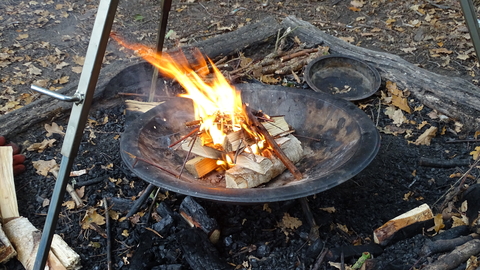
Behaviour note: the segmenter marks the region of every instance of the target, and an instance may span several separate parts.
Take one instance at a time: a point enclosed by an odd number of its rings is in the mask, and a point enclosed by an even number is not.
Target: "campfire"
[[[303,149],[299,140],[293,135],[294,131],[285,120],[284,116],[270,116],[263,112],[255,110],[242,102],[241,93],[231,85],[214,64],[197,50],[194,55],[195,61],[190,63],[182,53],[173,56],[166,53],[158,54],[145,46],[127,44],[114,35],[114,38],[125,47],[135,50],[146,60],[157,68],[166,77],[174,79],[185,89],[186,93],[179,96],[193,100],[195,119],[184,124],[192,130],[168,146],[188,152],[177,178],[185,169],[195,177],[206,179],[222,174],[227,188],[247,188],[256,187],[269,181],[288,169],[297,180],[301,179],[303,174],[293,165],[303,157]]]

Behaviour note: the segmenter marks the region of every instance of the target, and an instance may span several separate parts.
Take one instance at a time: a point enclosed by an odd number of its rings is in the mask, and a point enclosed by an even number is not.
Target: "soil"
[[[356,104],[369,115],[381,131],[381,145],[378,155],[368,167],[349,181],[324,192],[306,197],[318,227],[320,237],[315,241],[309,238],[310,226],[298,200],[256,205],[232,205],[196,199],[217,222],[221,232],[220,242],[210,246],[213,250],[212,260],[225,269],[312,269],[323,248],[334,250],[340,247],[373,244],[372,232],[387,221],[423,203],[429,204],[436,214],[442,212],[445,193],[458,186],[459,177],[468,170],[473,162],[471,153],[477,147],[476,134],[463,132],[460,123],[443,116],[434,118],[435,109],[424,107],[413,97],[408,98],[410,108],[419,108],[406,116],[407,120],[393,132],[393,120],[386,115],[381,92],[387,91],[383,85],[381,91],[370,98]],[[168,25],[169,35],[164,46],[169,49],[212,37],[257,21],[269,15],[279,19],[294,15],[317,26],[330,34],[362,47],[396,54],[421,67],[447,76],[458,76],[477,84],[479,72],[477,60],[464,23],[458,1],[309,1],[191,1],[173,3]],[[85,185],[83,197],[86,207],[70,210],[67,205],[62,209],[57,231],[81,256],[83,269],[107,269],[106,240],[98,229],[82,228],[87,210],[92,209],[103,215],[102,199],[115,198],[127,204],[123,208],[113,209],[121,218],[112,221],[113,269],[192,269],[192,262],[188,260],[190,227],[178,215],[179,205],[186,196],[161,189],[156,204],[158,215],[145,214],[152,201],[150,197],[132,219],[122,219],[147,185],[124,165],[119,154],[119,139],[128,121],[123,105],[112,106],[108,100],[101,100],[93,108],[73,171],[86,169],[87,173],[73,179],[78,184],[93,180],[97,183]],[[2,85],[0,96],[0,113],[5,114],[40,97],[28,88],[33,83],[53,90],[76,84],[88,43],[98,3],[94,1],[30,1],[8,0],[0,3],[0,70]],[[32,162],[54,160],[60,164],[62,135],[56,133],[48,136],[43,124],[67,126],[69,116],[61,113],[56,118],[32,127],[29,132],[8,138],[24,147],[22,153],[27,156],[27,171],[15,179],[20,212],[38,228],[43,227],[55,179],[51,172],[46,176],[39,175]],[[152,46],[155,42],[161,3],[157,1],[121,1],[113,28],[115,32],[130,41]],[[439,255],[421,256],[419,250],[435,231],[426,231],[389,244],[380,252],[373,252],[377,269],[420,269]],[[138,57],[111,41],[103,65],[114,65],[118,61],[133,61]],[[470,160],[465,165],[446,168],[420,166],[418,160],[425,157],[440,160]],[[161,231],[162,238],[148,231],[165,213],[163,209],[172,209],[173,222]],[[438,132],[428,145],[416,145],[412,143],[430,126],[438,127]],[[28,146],[47,138],[56,140],[53,146],[41,151],[27,151]],[[287,215],[303,224],[298,227],[282,227],[282,221]],[[464,184],[475,185],[479,175],[478,168],[473,168]],[[344,253],[345,264],[352,265],[362,252],[349,255]],[[24,269],[15,259],[4,265],[4,269]],[[318,269],[336,269],[325,262]],[[327,259],[340,262],[339,253]]]

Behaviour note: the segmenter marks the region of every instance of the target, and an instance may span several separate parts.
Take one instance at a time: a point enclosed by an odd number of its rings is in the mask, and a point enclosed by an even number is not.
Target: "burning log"
[[[27,270],[33,269],[33,267],[41,236],[41,232],[32,225],[29,220],[19,215],[13,175],[12,162],[12,147],[0,147],[0,187],[0,210],[3,219],[4,231],[18,253],[17,258]],[[80,269],[80,256],[64,242],[60,236],[56,235],[53,238],[51,249],[48,256],[47,265],[52,269]]]
[[[428,220],[433,218],[433,214],[430,208],[427,204],[424,204],[390,220],[380,227],[373,231],[374,238],[374,242],[381,245],[386,245],[394,236],[399,230],[408,226],[415,223]]]
[[[283,172],[287,168],[283,162],[278,158],[272,155],[270,158],[264,158],[261,163],[256,163],[260,165],[265,164],[261,167],[266,171],[262,174],[250,168],[245,168],[240,166],[236,166],[226,171],[225,176],[226,184],[228,188],[246,188],[258,186],[269,181]],[[299,161],[303,155],[303,150],[300,141],[292,135],[290,135],[285,138],[279,139],[283,141],[288,140],[281,144],[280,148],[284,154],[286,159],[293,163],[292,164]]]

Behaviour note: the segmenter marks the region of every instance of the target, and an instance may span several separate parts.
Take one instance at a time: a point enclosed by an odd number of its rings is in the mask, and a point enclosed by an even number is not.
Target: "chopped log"
[[[390,239],[394,236],[396,232],[403,228],[415,223],[428,220],[433,218],[433,214],[430,208],[427,204],[424,204],[411,210],[390,220],[380,227],[374,230],[373,234],[374,238],[374,242],[381,245],[386,245]]]
[[[469,241],[462,245],[454,249],[451,253],[441,256],[437,261],[422,268],[424,270],[447,270],[454,269],[462,263],[466,261],[472,256],[476,256],[480,251],[480,239],[475,239],[470,241]]]
[[[41,232],[32,225],[27,218],[19,217],[7,222],[4,226],[4,230],[16,249],[18,254],[17,257],[26,270],[32,270],[34,265],[39,243],[40,242]],[[50,269],[66,269],[56,256],[50,251],[48,256],[47,265]]]
[[[272,157],[264,160],[271,162],[270,169],[264,174],[259,173],[247,168],[236,166],[226,171],[225,175],[226,185],[227,188],[249,188],[258,186],[269,181],[282,173],[287,168],[281,160],[272,154]],[[303,155],[303,150],[300,142],[294,135],[288,135],[289,140],[281,145],[280,147],[287,159],[293,163],[299,162]],[[280,139],[286,138],[284,136]]]
[[[181,146],[183,150],[188,152],[189,151],[194,154],[200,156],[212,159],[221,159],[222,157],[222,152],[213,148],[207,146],[203,146],[200,140],[194,140],[194,143],[191,138],[187,138],[189,139],[184,140]],[[193,147],[192,147],[191,143],[193,143]]]
[[[144,102],[133,100],[126,100],[125,102],[127,110],[136,112],[140,112],[144,113],[153,108],[165,102]]]
[[[289,131],[290,127],[286,121],[284,116],[275,116],[270,118],[273,121],[262,122],[262,124],[269,133],[270,135],[274,137],[278,135]]]
[[[235,161],[235,167],[241,167],[247,169],[249,169],[257,173],[262,174],[266,174],[268,170],[272,168],[273,163],[272,162],[269,158],[254,154],[243,152],[239,155],[238,155]]]
[[[179,211],[181,215],[187,222],[191,227],[195,227],[199,228],[207,234],[209,239],[213,244],[217,243],[220,237],[220,231],[218,228],[218,224],[216,220],[209,217],[205,209],[199,204],[190,196],[186,196],[179,207]]]
[[[382,79],[394,82],[402,89],[408,89],[414,97],[427,106],[455,119],[463,122],[466,129],[477,130],[480,128],[480,89],[471,83],[463,79],[456,77],[452,77],[434,73],[417,66],[406,61],[399,56],[388,53],[371,50],[353,45],[326,33],[309,23],[301,20],[293,16],[290,16],[281,22],[285,28],[289,27],[293,30],[291,35],[297,37],[304,42],[311,44],[322,44],[329,47],[332,54],[340,54],[357,58],[367,62],[377,69],[380,72]]]
[[[16,193],[15,189],[13,167],[13,151],[12,147],[8,146],[0,146],[0,181],[1,185],[0,192],[0,211],[2,214],[2,218],[4,222],[10,218],[19,216]]]
[[[302,175],[300,171],[295,167],[294,163],[300,161],[298,160],[293,162],[284,154],[282,149],[278,145],[273,138],[264,127],[253,114],[251,110],[248,106],[244,105],[244,109],[250,122],[249,125],[255,129],[258,133],[262,134],[265,140],[276,156],[285,166],[293,175],[295,179],[299,180],[302,179]]]
[[[226,152],[238,151],[245,145],[243,142],[243,138],[244,138],[242,129],[238,131],[227,133],[224,143],[223,142],[223,147]]]
[[[33,267],[41,235],[41,232],[34,227],[28,219],[19,216],[12,165],[12,148],[3,146],[0,149],[0,187],[0,209],[4,224],[4,231],[18,253],[17,258],[27,270],[33,269]],[[47,265],[52,269],[78,269],[82,266],[79,265],[80,258],[78,254],[65,243],[62,238],[57,235],[57,237],[54,236],[50,252],[47,261]],[[61,260],[56,256],[62,256]]]
[[[204,176],[217,168],[218,168],[217,161],[218,160],[203,157],[199,156],[196,157],[190,160],[185,164],[185,168],[196,178],[200,178]]]
[[[8,262],[9,260],[17,255],[16,251],[2,229],[2,225],[0,223],[0,264],[2,264]]]

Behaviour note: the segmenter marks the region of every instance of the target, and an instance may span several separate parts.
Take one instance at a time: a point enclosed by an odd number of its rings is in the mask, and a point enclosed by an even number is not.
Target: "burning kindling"
[[[184,168],[197,178],[203,178],[213,171],[223,172],[227,188],[243,188],[256,187],[269,181],[287,169],[291,172],[296,179],[301,179],[302,175],[294,164],[302,159],[303,151],[300,141],[292,135],[294,131],[290,127],[283,116],[270,116],[261,111],[255,111],[242,101],[240,92],[230,85],[224,76],[210,60],[206,60],[200,52],[196,51],[194,64],[190,63],[183,54],[173,56],[166,53],[158,54],[152,50],[141,45],[129,45],[113,36],[119,43],[137,52],[146,60],[156,67],[164,76],[174,79],[185,89],[186,93],[179,96],[193,100],[195,120],[185,124],[193,129],[189,134],[183,134],[182,138],[169,147],[180,145],[180,148],[187,152]]]

